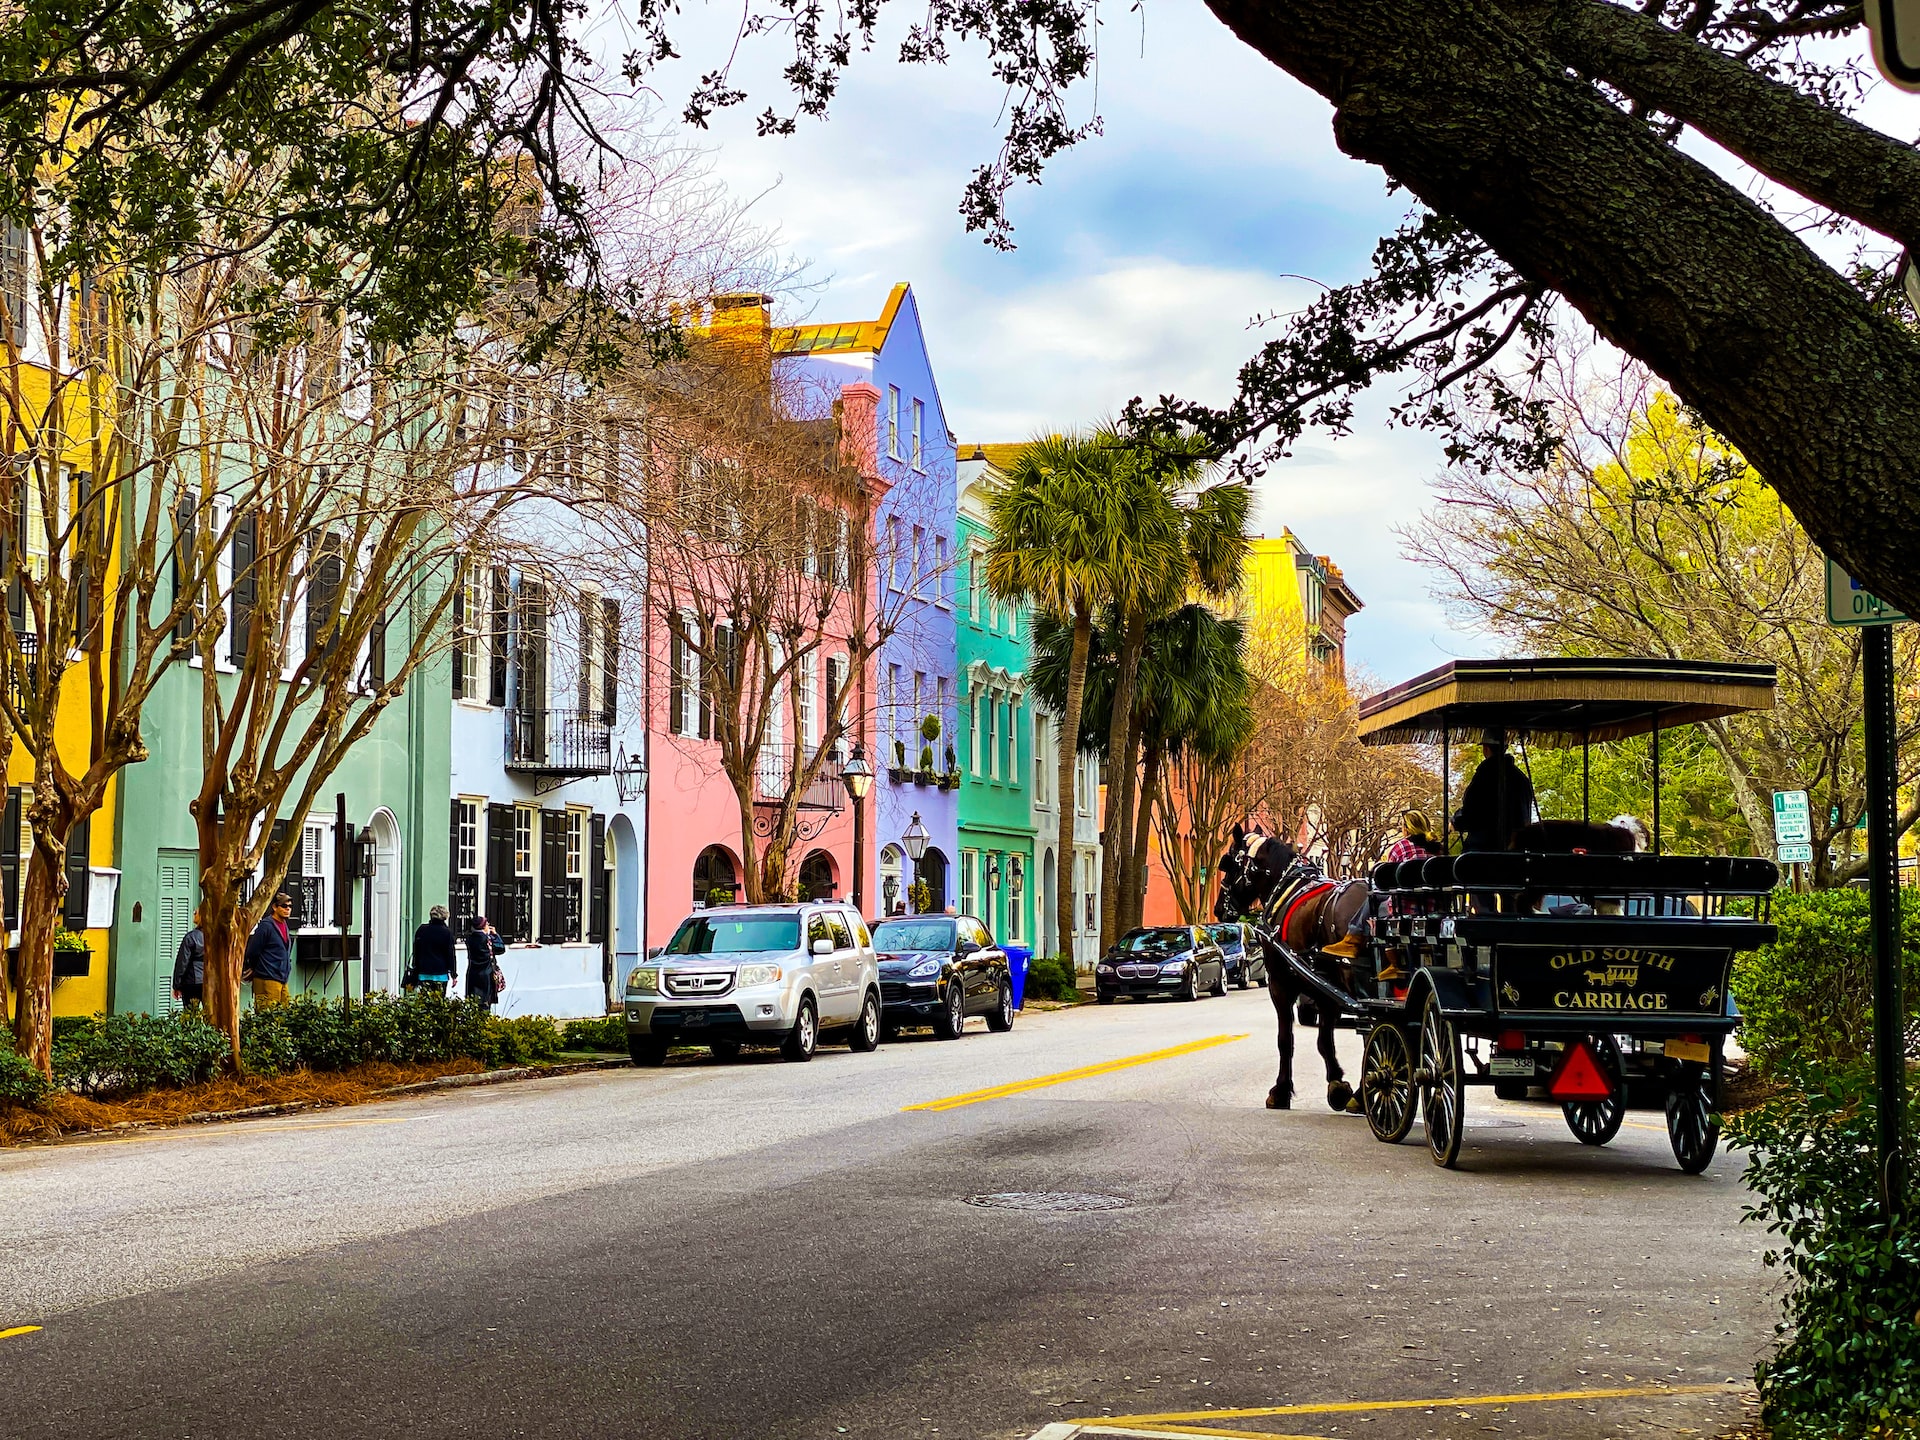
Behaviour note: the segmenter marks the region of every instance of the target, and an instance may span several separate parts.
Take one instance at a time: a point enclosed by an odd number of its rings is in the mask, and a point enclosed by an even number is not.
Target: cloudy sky
[[[1378,172],[1337,152],[1325,103],[1239,43],[1195,0],[1151,0],[1132,13],[1111,5],[1102,32],[1097,101],[1106,132],[1054,162],[1042,186],[1012,195],[1018,251],[1003,255],[965,233],[956,209],[964,181],[995,152],[1000,95],[976,51],[960,51],[944,70],[894,64],[897,27],[852,70],[827,122],[804,122],[796,138],[756,139],[749,116],[781,98],[778,43],[761,41],[734,69],[752,98],[705,135],[717,172],[791,254],[806,261],[811,287],[795,299],[796,319],[845,320],[875,316],[893,282],[910,280],[919,300],[950,425],[961,442],[1013,439],[1112,413],[1137,394],[1225,400],[1238,366],[1260,341],[1252,318],[1299,307],[1319,282],[1339,283],[1364,274],[1373,242],[1406,212]],[[1418,569],[1401,559],[1392,526],[1419,513],[1440,460],[1432,438],[1388,427],[1385,394],[1371,397],[1349,438],[1310,437],[1260,484],[1260,528],[1274,535],[1285,525],[1341,566],[1367,606],[1350,629],[1350,657],[1377,678],[1396,681],[1456,655],[1485,652],[1486,640],[1449,624]],[[675,114],[693,77],[723,60],[739,8],[691,5],[679,38],[685,62],[659,75],[661,97]],[[602,22],[601,49],[618,50],[617,22]],[[1092,92],[1078,96],[1082,119],[1093,108]]]

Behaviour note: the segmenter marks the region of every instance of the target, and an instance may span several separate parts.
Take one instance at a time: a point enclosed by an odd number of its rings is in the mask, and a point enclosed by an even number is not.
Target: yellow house
[[[1271,648],[1270,658],[1283,663],[1304,653],[1305,658],[1334,665],[1344,675],[1346,623],[1364,604],[1347,584],[1341,571],[1328,557],[1314,554],[1289,529],[1283,529],[1279,537],[1254,537],[1249,543],[1241,588],[1229,610],[1246,624],[1258,666],[1261,648]]]
[[[0,327],[0,420],[5,432],[4,450],[31,476],[56,460],[69,505],[91,485],[91,474],[108,453],[105,416],[96,416],[84,370],[63,365],[56,385],[55,361],[64,362],[71,344],[50,353],[30,300],[31,259],[26,232],[16,225],[0,225]],[[56,951],[52,1003],[54,1016],[85,1015],[107,1009],[110,937],[117,877],[114,847],[117,783],[109,783],[102,806],[70,836],[63,927],[83,937],[89,954]],[[0,893],[10,947],[16,946],[20,904],[32,842],[23,789],[35,780],[32,757],[16,742],[7,760],[7,790],[0,808]],[[91,741],[91,703],[85,667],[76,664],[65,670],[53,738],[63,762],[78,773],[87,767]],[[44,567],[47,535],[38,485],[23,485],[26,513],[20,517],[21,563]],[[31,644],[33,627],[14,586],[9,596],[8,623]],[[101,590],[110,596],[117,557],[109,553]],[[10,978],[17,970],[17,950],[7,956]],[[110,646],[113,636],[105,633],[97,643]],[[69,286],[77,301],[85,290]]]

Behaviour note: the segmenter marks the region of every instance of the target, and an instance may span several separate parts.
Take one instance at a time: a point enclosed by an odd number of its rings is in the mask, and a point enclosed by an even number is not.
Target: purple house
[[[917,305],[909,284],[895,284],[877,319],[774,329],[771,343],[790,404],[808,414],[828,415],[845,386],[865,383],[878,392],[875,447],[879,472],[890,488],[875,517],[876,610],[894,630],[875,660],[864,733],[875,771],[873,822],[866,835],[869,914],[885,914],[909,903],[916,870],[931,892],[930,909],[937,913],[956,903],[955,859],[958,854],[955,595],[956,452],[930,362]],[[911,856],[916,842],[925,846],[917,866]],[[916,814],[925,837],[912,830]]]

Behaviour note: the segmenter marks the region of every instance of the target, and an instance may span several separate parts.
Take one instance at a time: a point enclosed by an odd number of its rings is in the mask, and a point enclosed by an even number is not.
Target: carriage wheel
[[[1668,1093],[1666,1104],[1667,1129],[1674,1154],[1682,1170],[1690,1174],[1698,1174],[1704,1170],[1715,1154],[1719,1137],[1719,1119],[1713,1110],[1711,1077],[1707,1067],[1688,1061],[1683,1064]]]
[[[1624,1121],[1627,1106],[1623,1064],[1617,1043],[1611,1033],[1583,1036],[1613,1090],[1607,1099],[1595,1101],[1567,1101],[1562,1103],[1563,1114],[1571,1131],[1581,1143],[1592,1146],[1604,1146],[1616,1137]]]
[[[1441,1014],[1438,999],[1429,998],[1421,1029],[1419,1074],[1424,1127],[1430,1155],[1435,1164],[1454,1169],[1461,1145],[1464,1101],[1460,1036],[1455,1025]]]
[[[1384,1143],[1397,1144],[1411,1131],[1416,1112],[1412,1059],[1405,1031],[1397,1024],[1384,1021],[1375,1025],[1368,1034],[1362,1068],[1361,1097],[1363,1109],[1373,1136]]]

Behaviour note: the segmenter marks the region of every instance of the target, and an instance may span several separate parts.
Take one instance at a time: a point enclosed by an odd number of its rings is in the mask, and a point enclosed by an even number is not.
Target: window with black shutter
[[[229,662],[237,666],[243,664],[250,641],[258,587],[256,564],[258,548],[258,515],[250,512],[238,516],[233,523],[231,541],[231,624],[229,630]]]
[[[669,709],[668,726],[671,733],[684,736],[689,733],[686,723],[686,665],[687,646],[677,626],[669,634]]]
[[[79,821],[68,836],[65,872],[68,889],[63,902],[62,922],[68,929],[77,931],[85,928],[90,884],[90,818]]]
[[[602,706],[604,722],[610,725],[618,720],[618,707],[620,651],[619,634],[620,613],[618,601],[603,599],[601,644],[602,652]]]
[[[581,593],[578,608],[579,640],[577,661],[577,710],[584,719],[595,710],[598,699],[598,663],[600,607],[599,597],[591,591]]]
[[[541,811],[539,873],[540,905],[540,926],[538,938],[543,943],[562,943],[572,938],[568,925],[569,891],[573,883],[567,874],[567,811],[547,809]]]
[[[468,618],[466,612],[467,562],[459,562],[456,566],[453,582],[452,607],[452,686],[454,698],[466,698],[467,667],[466,642]]]
[[[387,626],[386,615],[384,609],[376,613],[369,630],[367,665],[366,670],[368,688],[385,686],[387,675]]]
[[[506,566],[494,566],[492,572],[492,611],[490,633],[490,663],[488,704],[505,707],[507,701],[509,658],[510,575]]]
[[[332,653],[338,642],[338,611],[341,604],[344,576],[344,562],[339,538],[330,532],[320,539],[310,561],[306,598],[306,651],[309,657],[324,658]]]
[[[585,859],[589,890],[588,941],[597,944],[606,942],[608,929],[608,872],[606,864],[606,816],[596,813],[591,817],[589,851]]]
[[[195,511],[192,499],[182,498],[176,502],[174,513],[175,545],[173,556],[173,603],[177,606],[188,598],[193,572],[193,548],[195,541]],[[178,614],[174,635],[177,641],[192,641],[196,626],[196,604],[190,603]]]
[[[302,904],[305,878],[305,843],[304,826],[295,832],[292,855],[278,890],[286,893],[294,902],[292,914],[289,919],[289,929],[296,929],[308,920]],[[287,820],[276,820],[272,832],[270,854],[284,842],[290,828]]]
[[[514,842],[514,808],[511,804],[495,804],[486,806],[486,888],[485,913],[502,936],[510,940],[525,940],[528,936],[519,900],[521,891],[515,869]]]
[[[7,788],[4,811],[0,813],[0,903],[4,904],[4,924],[10,934],[18,930],[19,913],[22,788],[16,786]]]

